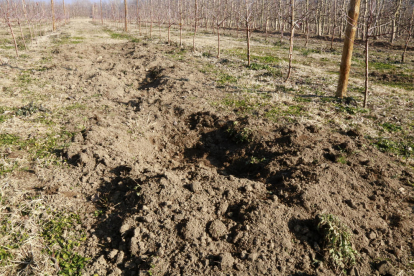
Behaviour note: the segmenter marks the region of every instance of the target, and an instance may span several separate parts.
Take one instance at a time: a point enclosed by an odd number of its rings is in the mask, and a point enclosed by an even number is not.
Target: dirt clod
[[[213,221],[212,221],[209,227],[209,232],[213,239],[218,240],[222,238],[223,236],[227,234],[227,228],[225,224],[221,221],[219,220],[215,220]]]

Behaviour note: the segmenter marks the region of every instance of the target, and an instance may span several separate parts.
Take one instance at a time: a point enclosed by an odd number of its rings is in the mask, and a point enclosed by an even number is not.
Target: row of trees
[[[29,47],[29,42],[33,43],[35,37],[43,35],[48,31],[54,31],[58,26],[63,25],[69,22],[70,14],[70,8],[65,4],[64,0],[56,5],[53,0],[50,2],[38,1],[40,2],[35,2],[28,0],[4,0],[0,2],[0,25],[7,29],[13,42],[16,53],[16,56],[19,56],[19,49],[23,49],[27,50]]]
[[[266,34],[277,32],[282,39],[291,28],[291,5],[295,5],[294,11],[296,15],[295,28],[300,30],[303,34],[321,37],[325,36],[336,37],[343,39],[346,27],[348,21],[346,15],[350,0],[214,0],[127,0],[122,2],[116,1],[101,3],[93,6],[95,17],[116,21],[125,20],[132,22],[145,22],[151,24],[164,24],[183,25],[183,27],[196,26],[212,30],[226,29],[241,30],[246,28],[246,20],[251,30],[260,31]],[[367,22],[373,17],[377,18],[370,25],[374,30],[372,34],[378,38],[386,35],[392,44],[404,35],[412,14],[413,0],[361,0],[361,25],[356,31],[356,38],[365,40]],[[129,9],[129,14],[124,12]]]
[[[245,32],[247,50],[247,65],[250,66],[250,40],[252,32],[261,32],[266,38],[270,35],[279,37],[282,42],[286,34],[290,33],[289,67],[286,80],[290,79],[295,31],[299,32],[306,38],[304,46],[308,46],[310,36],[331,40],[331,49],[335,39],[345,40],[337,96],[344,97],[346,93],[354,40],[359,39],[365,42],[366,64],[366,98],[368,94],[369,41],[373,39],[387,40],[392,44],[397,41],[403,43],[404,49],[400,62],[404,62],[409,43],[413,35],[414,13],[414,0],[129,0],[117,0],[94,3],[87,1],[77,1],[66,7],[64,0],[56,5],[53,0],[49,3],[41,2],[25,2],[25,0],[0,0],[0,10],[4,23],[9,28],[18,56],[18,48],[14,29],[20,28],[21,38],[26,48],[26,38],[22,27],[23,23],[29,31],[31,40],[45,24],[50,24],[53,31],[57,24],[65,24],[70,17],[91,17],[102,24],[114,24],[128,31],[129,25],[134,24],[141,34],[141,25],[149,30],[148,35],[152,38],[154,25],[158,25],[161,35],[161,26],[168,28],[168,42],[170,42],[170,28],[178,28],[180,32],[180,46],[182,46],[182,33],[184,28],[193,32],[193,50],[195,50],[195,38],[200,27],[217,34],[217,57],[220,57],[220,35],[224,32],[239,34]]]
[[[336,97],[346,97],[354,40],[359,39],[363,41],[365,46],[365,93],[364,106],[366,106],[368,94],[369,54],[369,44],[372,39],[383,39],[394,45],[398,40],[404,44],[400,62],[404,63],[409,43],[413,35],[414,15],[414,0],[174,0],[138,0],[131,2],[122,2],[112,2],[101,4],[93,7],[93,17],[101,21],[118,22],[124,22],[124,30],[128,32],[128,24],[135,23],[141,33],[141,24],[150,25],[148,36],[152,37],[153,24],[168,26],[168,43],[170,39],[170,28],[177,25],[180,30],[180,46],[182,46],[182,29],[186,27],[194,32],[194,38],[200,26],[217,34],[217,57],[220,57],[220,36],[221,30],[234,31],[245,31],[246,35],[247,55],[247,65],[250,66],[250,39],[252,31],[261,32],[266,36],[270,35],[279,35],[282,42],[286,33],[290,33],[289,64],[286,80],[290,79],[295,29],[306,37],[304,46],[308,46],[309,36],[331,39],[331,49],[336,38],[344,41],[344,46],[340,70],[340,77]],[[193,40],[193,51],[195,48],[195,38]]]

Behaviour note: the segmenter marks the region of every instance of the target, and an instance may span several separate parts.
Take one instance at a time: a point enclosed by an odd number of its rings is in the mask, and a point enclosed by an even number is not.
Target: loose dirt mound
[[[84,252],[93,259],[81,275],[143,275],[143,270],[152,275],[329,275],[338,274],[329,263],[323,238],[317,230],[317,214],[335,214],[353,233],[352,241],[358,254],[356,266],[348,271],[352,275],[395,274],[407,267],[410,252],[414,250],[412,210],[408,205],[410,198],[407,186],[414,182],[414,175],[369,145],[357,130],[346,133],[334,133],[322,126],[309,124],[276,125],[267,121],[218,113],[206,101],[206,96],[221,97],[209,89],[203,75],[180,63],[166,60],[157,50],[142,44],[126,43],[121,45],[65,46],[54,53],[55,65],[38,72],[39,76],[58,82],[67,90],[66,106],[88,101],[87,109],[68,119],[68,128],[75,127],[78,122],[86,121],[84,130],[74,138],[65,155],[71,164],[71,175],[79,179],[79,193],[87,195],[90,210],[98,209],[102,214],[97,218],[90,212],[83,217],[88,232],[88,240]]]

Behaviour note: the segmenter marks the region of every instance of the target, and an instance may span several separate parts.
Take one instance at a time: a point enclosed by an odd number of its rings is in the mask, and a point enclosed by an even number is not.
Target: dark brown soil
[[[100,45],[81,51],[93,65],[94,71],[80,65],[66,82],[84,83],[85,96],[101,92],[103,98],[95,101],[111,106],[111,112],[94,111],[89,113],[89,125],[66,152],[66,158],[77,168],[73,173],[78,174],[81,181],[81,192],[89,197],[97,209],[104,210],[104,215],[97,219],[90,215],[85,226],[89,229],[89,241],[85,253],[93,258],[92,265],[85,270],[85,275],[117,273],[136,275],[139,271],[150,270],[153,275],[314,275],[331,275],[335,273],[327,261],[321,236],[316,229],[315,217],[323,212],[337,215],[353,232],[353,242],[359,255],[355,269],[349,271],[354,275],[374,275],[379,268],[381,260],[388,260],[387,272],[405,268],[412,250],[413,223],[407,185],[414,181],[412,172],[403,169],[387,156],[370,147],[368,142],[357,133],[334,133],[329,129],[309,124],[280,125],[247,117],[238,118],[234,115],[221,115],[205,102],[205,95],[217,96],[204,83],[204,76],[183,64],[169,61],[147,46],[128,43],[120,45]],[[133,136],[126,125],[134,123],[142,129],[142,135]],[[139,90],[120,88],[125,83],[138,84]],[[59,70],[52,70],[49,75],[59,76]],[[63,59],[71,52],[55,56]]]

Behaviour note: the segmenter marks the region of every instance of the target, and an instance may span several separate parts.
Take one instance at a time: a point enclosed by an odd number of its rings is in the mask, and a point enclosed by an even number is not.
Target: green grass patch
[[[388,138],[381,137],[375,138],[373,138],[367,137],[373,141],[372,144],[381,151],[383,152],[387,152],[396,154],[400,156],[409,157],[410,157],[414,156],[414,141],[407,140],[397,141],[392,140]]]
[[[79,103],[75,103],[66,107],[66,110],[70,111],[73,110],[86,110],[86,105],[84,104]]]
[[[274,56],[263,56],[251,55],[251,59],[254,60],[256,60],[260,62],[267,63],[277,63],[282,61],[283,60],[279,58]]]
[[[292,105],[287,107],[287,109],[284,109],[280,107],[274,107],[267,111],[264,116],[274,121],[278,121],[280,119],[287,119],[289,120],[291,116],[297,117],[303,115],[303,106],[299,105]]]
[[[301,51],[301,54],[306,57],[307,57],[312,53],[316,53],[320,54],[323,52],[319,49],[305,49]]]
[[[380,125],[384,128],[383,129],[389,132],[397,132],[402,130],[402,127],[398,125],[387,122]]]
[[[294,101],[299,102],[312,102],[312,99],[309,97],[296,97],[295,96]]]
[[[230,75],[226,73],[220,73],[218,77],[217,83],[224,85],[225,84],[233,84],[237,83],[237,78],[234,76]]]
[[[391,70],[395,70],[397,68],[394,64],[378,62],[370,62],[370,68],[380,71]]]
[[[16,135],[13,134],[3,133],[4,134],[0,134],[0,146],[10,145],[14,145],[20,142],[20,137]]]
[[[126,40],[137,43],[141,41],[140,39],[136,38],[129,34],[125,33],[120,33],[114,32],[108,29],[105,29],[105,33],[106,31],[110,36],[113,39]]]
[[[11,150],[22,150],[28,152],[33,160],[56,156],[59,156],[61,151],[68,146],[68,142],[76,133],[66,131],[62,131],[59,133],[51,133],[47,134],[43,137],[40,137],[24,139],[16,135],[12,134],[0,134],[0,147],[7,146],[11,148]]]
[[[26,86],[30,84],[33,80],[31,76],[29,71],[23,71],[18,77],[19,86]]]
[[[80,255],[76,250],[80,245],[80,244],[86,240],[86,235],[84,230],[75,230],[77,225],[81,225],[81,221],[79,215],[72,213],[68,214],[64,213],[53,213],[50,220],[46,221],[43,226],[42,236],[48,245],[46,253],[55,258],[61,270],[59,271],[58,275],[81,275],[81,270],[85,267],[89,260],[90,259]]]
[[[351,114],[349,115],[354,115],[360,113],[368,113],[369,111],[370,110],[366,109],[360,107],[347,105],[337,104],[335,106],[337,110],[341,112]],[[332,99],[329,99],[329,101],[332,101]]]

